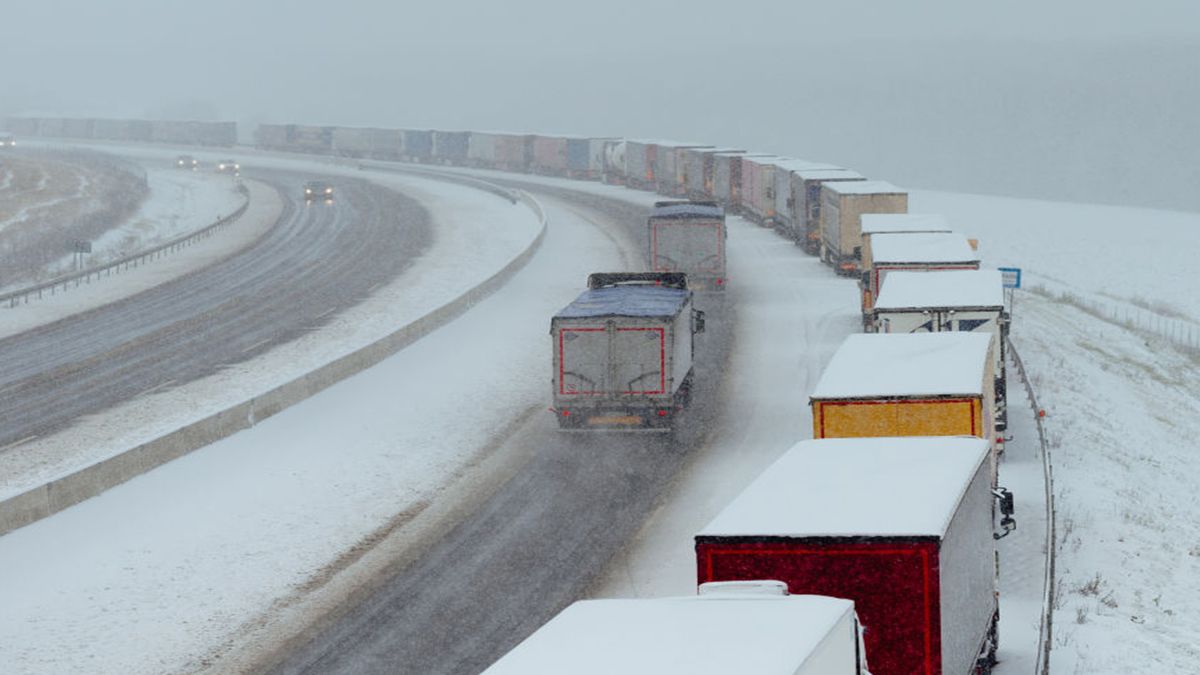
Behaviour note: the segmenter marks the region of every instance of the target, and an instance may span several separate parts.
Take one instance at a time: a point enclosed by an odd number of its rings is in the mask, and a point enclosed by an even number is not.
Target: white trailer
[[[914,232],[910,233],[877,233],[871,236],[871,254],[863,259],[864,269],[860,277],[861,307],[865,329],[869,330],[872,326],[871,315],[875,299],[884,285],[886,279],[892,271],[905,271],[922,272],[956,270],[978,270],[981,259],[969,240],[962,234],[951,232]]]
[[[647,222],[647,255],[649,268],[654,272],[677,272],[686,274],[690,288],[708,290],[724,290],[726,283],[726,240],[727,234],[724,209],[713,201],[662,201],[656,203]]]
[[[485,675],[732,675],[869,675],[853,602],[824,596],[788,595],[777,581],[754,584],[768,592],[758,592],[744,584],[711,584],[701,588],[700,595],[691,597],[587,600],[573,603],[485,671]]]
[[[866,653],[875,672],[932,675],[987,672],[995,661],[998,615],[997,588],[995,500],[1000,499],[1001,528],[1006,532],[1016,524],[1009,518],[1011,495],[991,485],[988,443],[976,438],[912,437],[904,438],[854,438],[801,441],[767,469],[695,536],[699,582],[774,579],[785,582],[791,592],[826,595],[852,600],[864,627]]]
[[[693,363],[694,335],[704,329],[704,313],[693,308],[693,297],[683,273],[599,273],[588,276],[588,289],[552,318],[550,330],[553,347],[553,410],[563,430],[604,429],[670,431],[690,401],[694,375]]]
[[[872,237],[878,234],[941,233],[953,232],[952,228],[941,214],[913,213],[873,213],[860,216],[862,244],[862,269],[865,271],[870,269],[872,262]]]

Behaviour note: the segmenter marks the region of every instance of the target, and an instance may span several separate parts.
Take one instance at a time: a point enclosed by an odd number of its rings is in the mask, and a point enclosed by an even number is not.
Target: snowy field
[[[1200,298],[1182,276],[1200,254],[1200,215],[1185,213],[937,193],[915,193],[910,207],[914,211],[944,213],[967,234],[979,237],[985,264],[1023,266],[1032,292],[1018,292],[1012,331],[1047,413],[1047,429],[1055,465],[1058,518],[1058,578],[1052,670],[1056,673],[1192,673],[1200,660],[1200,505],[1195,478],[1200,472],[1196,439],[1200,434],[1200,358],[1156,336],[1134,331],[1059,300],[1059,294],[1134,305],[1159,304],[1195,320],[1200,314]]]
[[[85,264],[91,266],[101,265],[112,260],[150,248],[157,244],[203,228],[239,208],[246,199],[236,189],[236,182],[229,177],[204,172],[146,167],[146,176],[150,194],[137,213],[93,242],[93,249]],[[70,271],[71,257],[67,256],[59,263],[58,273]]]
[[[581,270],[622,264],[620,247],[571,210],[550,202],[551,229],[541,252],[507,286],[459,319],[379,365],[249,429],[57,515],[0,538],[0,556],[9,572],[0,581],[0,661],[10,673],[198,671],[240,640],[271,637],[271,620],[337,571],[348,552],[403,513],[420,510],[484,453],[497,430],[545,404],[544,319],[575,295]],[[1053,660],[1055,673],[1194,672],[1200,635],[1200,506],[1193,487],[1200,463],[1194,452],[1200,396],[1195,357],[1033,291],[1018,294],[1013,333],[1043,399],[1057,472],[1060,581]],[[858,326],[856,289],[769,232],[735,220],[729,237],[731,292],[738,294],[739,326],[772,325],[774,338],[748,329],[737,339],[725,395],[747,415],[723,427],[712,447],[686,474],[654,520],[684,532],[683,541],[654,535],[653,523],[618,561],[603,592],[631,595],[676,595],[693,591],[694,567],[680,575],[692,533],[779,453],[811,432],[806,396],[833,348]],[[911,211],[944,213],[958,230],[981,239],[985,265],[1021,266],[1028,284],[1110,299],[1160,299],[1194,318],[1196,301],[1161,272],[1163,256],[1193,257],[1197,237],[1172,250],[1112,245],[1134,210],[940,193],[915,193]],[[472,203],[454,188],[397,177],[441,204],[435,214],[496,226],[495,203]],[[473,265],[450,265],[431,254],[429,263],[443,274],[501,260],[500,250],[531,237],[531,224],[510,223],[515,237],[500,247],[475,247]],[[159,413],[179,410],[194,393],[165,392],[119,413],[143,419],[152,433]],[[1198,216],[1136,209],[1143,229],[1183,232]],[[196,393],[199,401],[288,361],[255,363]],[[1020,443],[1010,446],[1011,475],[1036,484],[1036,460],[1020,453]],[[313,335],[304,350],[320,354],[347,339],[335,323],[329,335]],[[1031,640],[1037,625],[1001,626],[1013,640]],[[648,203],[655,198],[600,185],[585,188]],[[1022,587],[1022,603],[1041,589],[1028,575],[1005,585]],[[477,349],[480,334],[504,349],[503,356]],[[1026,413],[1015,381],[1011,415]],[[1013,434],[1030,436],[1028,419],[1013,423]],[[87,420],[89,437],[106,427],[103,420]],[[1011,665],[1027,665],[1032,655],[1012,654]],[[423,298],[432,303],[451,294],[445,288]],[[116,435],[106,440],[114,447],[133,439]],[[1018,490],[1018,509],[1032,506]],[[391,297],[370,310],[397,304]]]

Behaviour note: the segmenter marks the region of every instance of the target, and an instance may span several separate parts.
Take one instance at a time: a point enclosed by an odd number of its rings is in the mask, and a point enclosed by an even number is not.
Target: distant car
[[[0,132],[0,148],[13,147],[15,146],[15,141],[13,135],[10,133],[4,132]]]
[[[235,160],[229,159],[222,159],[217,164],[217,171],[223,173],[229,173],[236,174],[240,173],[240,165]]]
[[[323,181],[309,181],[304,184],[304,196],[306,201],[311,201],[322,200],[328,202],[333,200],[334,189],[332,185]]]
[[[194,169],[199,166],[199,162],[195,157],[188,155],[179,155],[176,160],[176,166],[179,168],[190,169]]]

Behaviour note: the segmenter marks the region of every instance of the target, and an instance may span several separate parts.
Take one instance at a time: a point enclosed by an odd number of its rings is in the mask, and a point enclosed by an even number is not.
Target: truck
[[[871,239],[875,234],[940,233],[947,233],[955,231],[941,214],[916,213],[873,213],[860,216],[860,229],[862,240],[862,263],[864,271],[869,269],[872,261]]]
[[[714,155],[721,153],[741,153],[745,151],[737,148],[690,148],[683,151],[684,174],[685,196],[691,199],[710,199],[714,197],[713,187]]]
[[[789,175],[792,171],[805,170],[830,170],[839,168],[833,165],[798,159],[783,159],[774,161],[749,164],[751,173],[743,178],[742,207],[744,214],[750,219],[763,226],[779,228],[781,217],[781,210],[786,210],[788,201]]]
[[[588,276],[588,288],[552,318],[550,328],[553,347],[553,411],[562,430],[620,430],[673,431],[678,416],[691,402],[694,374],[694,336],[704,330],[705,313],[693,307],[693,293],[687,287],[686,275],[679,273],[595,273]]]
[[[782,583],[769,581],[755,584],[705,584],[696,596],[657,598],[583,600],[573,603],[484,671],[485,675],[660,675],[685,672],[691,675],[776,675],[870,675],[853,601],[831,597],[788,595]]]
[[[775,155],[760,153],[729,152],[713,154],[713,189],[711,197],[723,205],[727,210],[732,211],[736,210],[740,193],[742,181],[742,167],[744,159],[748,157],[775,157]]]
[[[989,441],[997,453],[1003,450],[1003,438],[996,437],[993,338],[990,334],[967,332],[856,334],[847,337],[833,355],[810,396],[814,438],[878,437],[883,436],[975,436]]]
[[[887,285],[875,300],[872,316],[873,330],[880,333],[907,333],[952,331],[987,333],[993,336],[993,371],[995,378],[996,431],[1004,437],[1007,426],[1006,346],[1010,317],[1005,308],[1001,273],[997,270],[966,270],[921,273],[900,271],[889,273]]]
[[[713,147],[705,144],[672,142],[660,144],[657,151],[655,172],[656,180],[655,191],[662,195],[670,197],[684,197],[686,193],[686,169],[685,152],[691,149],[708,148]]]
[[[889,183],[882,181],[838,181],[822,183],[821,232],[820,257],[822,261],[832,265],[840,276],[857,276],[860,270],[861,250],[861,215],[868,213],[906,213],[908,202],[907,192]]]
[[[875,674],[963,675],[989,672],[994,663],[998,639],[998,608],[996,539],[1016,526],[1011,517],[1011,492],[990,485],[987,442],[973,438],[927,437],[892,438],[885,437],[800,441],[773,463],[694,537],[698,582],[770,579],[785,583],[790,593],[832,596],[853,601],[864,630],[865,651]],[[997,509],[1002,516],[997,529]]]
[[[779,186],[777,177],[777,190],[786,190],[784,197],[785,202],[782,209],[777,207],[777,211],[781,216],[777,225],[785,235],[811,255],[818,255],[820,242],[821,185],[827,181],[862,181],[866,178],[854,170],[839,169],[813,169],[789,170],[783,177],[787,179],[787,187]]]
[[[652,272],[678,272],[686,274],[690,288],[708,290],[724,290],[727,281],[725,244],[727,236],[724,210],[714,201],[674,201],[656,201],[647,223],[647,249],[648,265]]]
[[[981,259],[965,236],[955,232],[912,232],[914,233],[874,234],[869,238],[870,249],[864,246],[860,282],[861,310],[865,328],[869,330],[873,324],[871,317],[874,301],[891,271],[899,270],[921,272],[952,270],[978,270]]]

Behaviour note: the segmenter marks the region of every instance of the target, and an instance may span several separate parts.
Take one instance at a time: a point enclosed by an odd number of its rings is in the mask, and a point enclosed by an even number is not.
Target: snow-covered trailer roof
[[[917,272],[892,271],[888,274],[887,281],[874,304],[875,310],[932,309],[1002,309],[1004,305],[1004,293],[1001,274],[998,270],[952,270],[953,271]]]
[[[884,263],[977,263],[981,259],[964,235],[952,232],[912,232],[910,233],[882,233],[871,235],[871,254],[872,264],[877,266]]]
[[[856,171],[850,169],[838,168],[826,168],[814,169],[804,168],[806,169],[792,170],[792,173],[804,180],[861,179],[866,178]]]
[[[808,537],[837,536],[926,536],[943,537],[974,476],[989,456],[988,442],[975,437],[942,437],[850,438],[809,440],[798,443],[765,471],[695,536],[749,536]]]
[[[907,194],[907,191],[885,181],[868,181],[843,181],[823,183],[823,189],[837,194],[850,195],[893,194]]]
[[[707,219],[724,217],[725,213],[723,208],[713,203],[695,202],[673,202],[655,206],[651,213],[650,218],[666,217],[671,218],[703,218]]]
[[[747,151],[738,148],[728,147],[696,147],[694,148],[684,148],[687,150],[702,154],[741,154]]]
[[[794,674],[837,626],[847,623],[854,610],[852,601],[821,596],[739,596],[713,595],[677,598],[584,600],[572,604],[490,667],[484,675],[614,675],[659,675],[670,673],[726,675],[733,673]]]
[[[910,232],[953,232],[943,215],[938,214],[922,214],[918,213],[896,214],[863,214],[860,220],[862,234]]]
[[[631,285],[629,286],[614,286],[591,289],[583,292],[571,303],[555,315],[554,319],[592,318],[613,316],[670,318],[679,315],[691,295],[690,291],[675,288],[645,285]]]
[[[866,398],[941,396],[981,396],[992,336],[988,334],[965,332],[942,332],[913,334],[859,334],[848,336],[832,357],[811,395],[813,400]]]
[[[779,161],[767,162],[778,168],[789,171],[818,170],[836,170],[841,168],[835,165],[800,159],[785,158]]]

